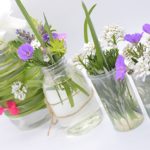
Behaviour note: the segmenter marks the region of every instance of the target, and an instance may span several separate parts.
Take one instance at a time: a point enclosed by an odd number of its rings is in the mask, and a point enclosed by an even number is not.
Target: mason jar
[[[67,63],[65,58],[62,58],[59,62],[51,66],[43,68],[44,77],[44,81],[43,86],[45,96],[47,100],[49,107],[48,105],[49,110],[55,117],[59,124],[61,128],[65,129],[68,134],[74,135],[78,135],[83,134],[87,132],[98,125],[102,120],[102,115],[100,107],[95,97],[93,90],[82,73],[76,68],[72,65]]]
[[[145,79],[145,81],[144,81],[141,79],[140,78],[136,79],[134,75],[132,75],[132,78],[134,82],[138,92],[140,96],[144,106],[149,117],[150,117],[150,75],[148,75]]]
[[[0,107],[7,108],[7,101],[11,100],[15,102],[19,110],[19,114],[15,116],[10,115],[8,111],[5,111],[5,114],[14,125],[18,128],[24,130],[32,129],[41,125],[50,120],[50,116],[45,104],[44,99],[45,98],[43,93],[42,86],[37,85],[33,86],[28,85],[28,94],[25,100],[21,101],[14,99],[14,97],[11,92],[12,84],[17,81],[25,81],[29,82],[31,81],[36,83],[38,80],[42,81],[43,77],[42,71],[41,73],[39,68],[38,70],[36,67],[32,68],[26,68],[22,62],[17,59],[14,54],[16,50],[12,49],[8,47],[7,43],[1,43],[0,48]]]
[[[134,93],[131,87],[127,77],[122,81],[118,80],[115,79],[115,70],[114,70],[107,73],[95,76],[89,76],[100,98],[109,117],[115,129],[119,131],[127,131],[133,129],[137,127],[143,122],[144,118],[141,110],[139,105],[137,101]]]

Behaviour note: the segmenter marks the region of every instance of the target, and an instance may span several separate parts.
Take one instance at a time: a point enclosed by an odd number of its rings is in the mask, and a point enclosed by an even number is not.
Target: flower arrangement
[[[44,14],[44,18],[45,22],[44,25],[31,17],[30,16],[20,0],[15,0],[18,5],[22,13],[26,19],[31,28],[33,32],[33,34],[30,33],[25,31],[19,30],[17,30],[18,39],[19,40],[12,43],[13,45],[14,46],[18,48],[17,53],[18,57],[28,66],[39,66],[40,68],[47,67],[49,68],[54,66],[60,62],[63,58],[66,53],[67,48],[66,47],[66,34],[64,33],[56,33],[56,32],[48,22],[46,17]],[[73,107],[74,106],[73,93],[79,90],[85,94],[88,95],[85,89],[83,88],[78,84],[73,81],[70,77],[66,75],[65,77],[60,77],[58,83],[54,83],[57,85],[53,87],[55,88],[60,98],[61,103],[62,101],[61,95],[58,90],[62,90],[66,91],[66,94],[69,100],[71,107]]]
[[[0,98],[0,106],[3,113],[4,111],[6,115],[10,118],[18,118],[23,117],[41,109],[46,107],[45,106],[44,99],[44,95],[41,87],[41,83],[43,78],[43,74],[42,76],[41,71],[38,67],[26,67],[22,61],[16,56],[17,46],[16,48],[18,42],[20,41],[16,39],[15,41],[11,41],[8,43],[2,41],[0,45],[1,50],[0,51],[0,91],[1,89]],[[8,105],[10,101],[13,105]],[[11,113],[13,109],[16,113]],[[2,112],[1,115],[3,114]]]
[[[150,102],[149,100],[150,92],[149,86],[150,82],[150,46],[149,48],[150,42],[150,24],[144,24],[143,27],[143,31],[139,33],[130,34],[126,34],[124,38],[124,39],[127,43],[124,49],[123,50],[123,57],[124,55],[126,66],[127,64],[128,72],[131,76],[132,74],[132,80],[133,78],[136,87],[146,110],[149,116],[150,116],[150,110],[149,106]]]
[[[86,53],[82,53],[77,59],[87,71],[89,75],[97,75],[108,72],[115,68],[116,59],[117,59],[119,53],[119,49],[118,46],[121,41],[123,41],[124,33],[123,29],[117,25],[112,25],[105,27],[105,29],[103,33],[103,36],[98,39],[97,35],[96,34],[91,20],[90,17],[91,12],[92,12],[96,5],[92,5],[94,6],[88,11],[85,5],[83,3],[83,7],[86,15],[86,19],[84,25],[84,39],[85,43],[83,48],[81,49]],[[88,33],[88,26],[90,30],[93,40],[93,42],[89,42]]]
[[[143,117],[139,106],[135,99],[130,87],[128,80],[126,76],[127,69],[124,58],[120,53],[120,47],[119,49],[120,44],[124,41],[125,34],[123,29],[117,25],[110,25],[106,27],[103,32],[103,36],[99,38],[97,37],[90,15],[94,9],[96,5],[93,5],[89,11],[86,7],[84,3],[82,3],[86,18],[84,24],[84,39],[85,43],[83,48],[83,52],[75,58],[75,62],[83,66],[86,70],[93,84],[97,91],[106,110],[116,129],[120,131],[126,131],[136,127],[143,121]],[[93,42],[89,42],[88,29],[89,29],[92,36]],[[134,42],[140,38],[140,35],[135,35],[136,39],[130,39]],[[129,39],[130,34],[125,37]]]
[[[143,27],[143,31],[142,33],[128,34],[125,35],[124,40],[128,42],[126,46],[123,50],[123,55],[125,59],[126,64],[129,70],[129,73],[135,75],[133,76],[137,79],[140,79],[144,81],[145,81],[146,77],[150,75],[150,50],[149,43],[150,35],[149,37],[150,31],[150,24],[144,24]]]

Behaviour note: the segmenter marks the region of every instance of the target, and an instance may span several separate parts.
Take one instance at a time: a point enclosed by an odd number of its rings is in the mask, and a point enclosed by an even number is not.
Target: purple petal
[[[118,58],[117,58],[115,66],[116,70],[116,80],[123,80],[125,76],[126,72],[127,71],[126,66],[124,62],[124,57],[122,55],[118,55]]]
[[[144,24],[143,27],[143,31],[149,34],[150,34],[150,24]]]
[[[32,46],[30,44],[26,43],[26,44],[21,45],[18,50],[18,56],[21,60],[26,61],[32,58],[33,56],[34,50]]]
[[[46,42],[50,39],[49,34],[45,33],[43,36],[43,41]]]
[[[124,38],[124,40],[125,40],[131,43],[136,43],[140,42],[140,41],[142,37],[143,33],[136,33],[134,34],[126,34]]]
[[[57,33],[53,33],[52,35],[54,39],[62,40],[66,40],[67,35],[64,33],[59,34]]]

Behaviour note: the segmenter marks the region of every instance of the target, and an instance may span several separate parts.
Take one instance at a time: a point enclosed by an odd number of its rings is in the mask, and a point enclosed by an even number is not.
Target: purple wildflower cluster
[[[116,69],[116,80],[123,80],[125,76],[127,69],[127,68],[124,61],[124,57],[120,55],[119,55],[116,61],[115,67]],[[144,24],[143,27],[143,31],[142,33],[128,34],[125,35],[124,40],[129,42],[133,44],[138,44],[140,41],[142,37],[144,32],[150,34],[150,24]]]
[[[34,40],[34,36],[30,34],[30,33],[23,30],[18,30],[16,31],[18,36],[24,40],[25,40],[26,43],[21,45],[18,50],[18,55],[21,60],[26,61],[30,59],[32,59],[34,51],[34,48],[30,45],[33,40]],[[43,34],[42,37],[44,42],[48,42],[50,39],[49,33],[48,35],[44,30],[44,28],[41,24],[38,29],[39,29],[39,33],[42,34]],[[66,40],[66,34],[64,33],[60,34],[56,33],[52,33],[52,36],[54,40]]]
[[[23,40],[27,43],[31,43],[32,40],[34,40],[34,35],[30,34],[31,33],[24,31],[26,30],[17,29],[16,32],[17,36]]]
[[[143,32],[142,33],[128,34],[125,35],[124,40],[134,44],[139,43],[143,35]],[[143,26],[143,30],[144,32],[150,34],[150,24],[144,24]]]

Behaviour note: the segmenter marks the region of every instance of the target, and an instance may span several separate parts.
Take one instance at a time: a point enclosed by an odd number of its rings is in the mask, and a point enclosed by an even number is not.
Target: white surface
[[[150,148],[150,122],[149,120],[144,122],[141,126],[134,130],[125,133],[117,132],[113,130],[111,125],[107,118],[105,117],[104,121],[96,128],[90,132],[90,133],[83,136],[75,137],[67,137],[61,132],[55,130],[55,129],[51,130],[51,135],[47,138],[48,124],[45,125],[41,127],[31,131],[26,131],[22,132],[16,129],[6,118],[2,117],[1,119],[0,132],[0,149],[3,150],[144,150],[149,150]]]
[[[67,137],[59,130],[53,129],[49,138],[47,134],[49,124],[48,123],[37,129],[29,131],[21,131],[16,129],[9,121],[6,117],[2,116],[0,119],[0,150],[144,150],[150,150],[150,120],[146,118],[143,124],[139,127],[132,131],[123,133],[114,131],[110,122],[105,115],[103,122],[96,128],[86,135],[78,137]],[[68,40],[69,54],[71,55],[75,53],[79,50],[83,43],[83,39],[82,32],[84,14],[81,8],[81,0],[28,0],[23,0],[25,3],[28,9],[34,17],[42,18],[42,11],[44,10],[48,17],[49,22],[51,22],[55,26],[58,31],[63,32],[67,32],[68,36]],[[115,23],[122,25],[129,31],[136,32],[141,30],[141,26],[146,22],[150,21],[149,9],[150,5],[150,0],[127,0],[123,1],[119,0],[94,0],[99,3],[99,4],[92,17],[98,33],[104,25]],[[18,10],[14,4],[14,15],[21,16],[18,12]],[[85,0],[88,4],[92,4],[94,2],[89,0]],[[6,1],[0,0],[1,5]]]

